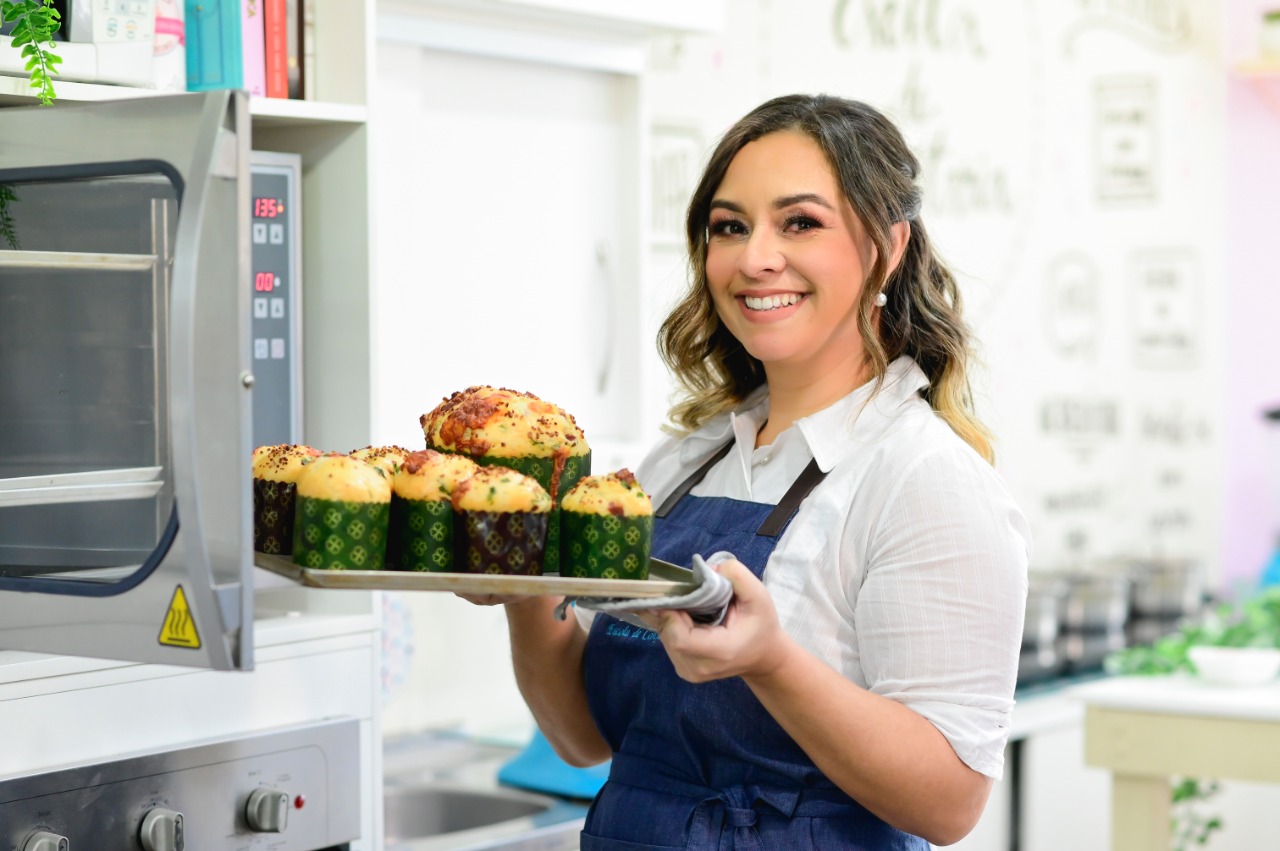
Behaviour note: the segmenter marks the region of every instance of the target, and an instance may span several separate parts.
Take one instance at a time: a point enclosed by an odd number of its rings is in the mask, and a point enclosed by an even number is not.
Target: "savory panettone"
[[[388,479],[392,478],[410,454],[410,450],[397,446],[374,446],[370,445],[350,452],[349,456],[366,462],[382,470]]]
[[[302,567],[327,569],[376,570],[384,567],[392,485],[379,469],[361,460],[340,454],[327,454],[310,464],[298,483],[297,525],[295,530],[293,560]]]
[[[456,567],[462,572],[505,574],[542,575],[548,523],[553,505],[550,495],[536,480],[510,468],[491,466],[478,468],[475,474],[460,483],[451,499],[457,524]]]
[[[562,573],[578,577],[640,579],[647,579],[653,529],[653,509],[651,500],[628,469],[622,469],[615,473],[584,477],[566,494],[562,503]]]
[[[564,493],[583,476],[590,474],[590,448],[583,432],[572,416],[561,408],[532,394],[484,385],[453,393],[420,419],[428,448],[467,455],[482,465],[498,465],[513,469],[537,480],[548,493],[554,504],[548,523],[544,558],[545,570],[552,572],[561,570],[559,504]]]
[[[296,483],[308,465],[322,454],[321,450],[305,445],[281,444],[258,446],[252,454],[253,534],[255,551],[276,555],[289,555],[292,550],[295,521]]]
[[[442,453],[429,449],[408,455],[392,480],[392,496],[388,545],[388,567],[404,570],[450,572],[454,570],[454,515],[451,498],[458,485],[477,471],[478,466],[466,456]]]
[[[532,394],[488,386],[474,386],[452,394],[420,419],[428,447],[467,455],[476,458],[516,458],[570,456],[586,456],[590,450],[584,435],[572,416],[560,408]]]

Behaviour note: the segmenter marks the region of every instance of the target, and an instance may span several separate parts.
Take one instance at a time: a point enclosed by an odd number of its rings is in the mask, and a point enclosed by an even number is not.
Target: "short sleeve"
[[[862,672],[869,690],[898,701],[930,720],[947,738],[962,761],[980,773],[998,779],[1002,773],[1004,747],[1008,739],[1024,618],[1030,538],[1025,520],[996,472],[967,447],[958,445],[927,452],[887,479],[881,508],[865,535],[865,568],[856,594],[855,623]]]

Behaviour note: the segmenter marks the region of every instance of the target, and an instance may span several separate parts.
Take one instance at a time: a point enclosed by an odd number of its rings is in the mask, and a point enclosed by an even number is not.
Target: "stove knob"
[[[28,837],[22,847],[22,851],[68,851],[69,845],[67,838],[45,831],[39,831]]]
[[[290,794],[263,787],[259,787],[250,794],[246,807],[246,818],[251,829],[260,833],[282,833],[286,829],[290,803]]]
[[[140,833],[140,839],[144,851],[184,851],[185,846],[184,831],[184,819],[181,813],[160,807],[156,807],[147,812],[143,820]]]

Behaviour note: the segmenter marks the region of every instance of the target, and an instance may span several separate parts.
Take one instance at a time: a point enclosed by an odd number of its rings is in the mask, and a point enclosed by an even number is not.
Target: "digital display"
[[[285,206],[282,200],[274,197],[255,197],[253,200],[253,214],[255,218],[259,218],[274,219],[284,214]]]
[[[255,275],[255,291],[260,292],[271,292],[275,289],[276,283],[276,275],[272,272],[257,272]]]

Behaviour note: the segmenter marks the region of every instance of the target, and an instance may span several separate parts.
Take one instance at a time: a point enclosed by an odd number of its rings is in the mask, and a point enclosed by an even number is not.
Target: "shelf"
[[[1249,78],[1273,78],[1280,79],[1280,57],[1256,57],[1238,62],[1233,66],[1233,72],[1239,76]]]
[[[1280,57],[1271,57],[1255,57],[1237,62],[1232,68],[1232,73],[1246,83],[1269,110],[1280,117]]]
[[[255,125],[266,127],[302,126],[340,123],[363,124],[367,119],[367,108],[361,105],[343,104],[316,101],[253,97],[250,102],[250,109]],[[54,105],[148,97],[162,97],[176,93],[144,88],[54,80],[57,99]],[[37,100],[25,77],[0,75],[0,107],[34,105]]]

